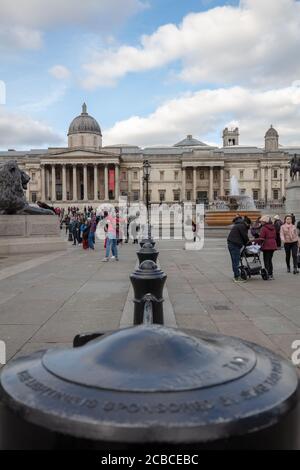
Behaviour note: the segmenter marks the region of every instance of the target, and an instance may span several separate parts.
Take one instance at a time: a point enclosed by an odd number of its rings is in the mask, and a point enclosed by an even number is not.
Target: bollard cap
[[[130,279],[143,279],[147,280],[152,279],[166,279],[167,275],[160,269],[159,269],[157,265],[154,261],[150,260],[144,260],[139,266],[130,276]]]
[[[144,254],[148,254],[159,253],[149,241],[145,243],[144,244],[139,251],[139,253]]]
[[[185,331],[152,324],[122,329],[100,337],[79,348],[59,350],[40,351],[29,356],[15,359],[2,370],[0,390],[4,403],[28,421],[57,432],[82,438],[105,442],[130,443],[201,443],[243,435],[271,426],[278,421],[295,406],[297,391],[297,376],[291,364],[273,353],[259,346],[234,338],[197,331]]]

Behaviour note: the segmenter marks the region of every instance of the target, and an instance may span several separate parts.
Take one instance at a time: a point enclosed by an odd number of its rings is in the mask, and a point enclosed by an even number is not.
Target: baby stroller
[[[239,269],[241,278],[245,280],[249,277],[250,278],[256,275],[261,275],[263,280],[268,280],[268,274],[265,268],[263,268],[260,259],[261,246],[256,243],[250,244],[252,245],[248,245],[241,251],[240,258],[240,264]]]

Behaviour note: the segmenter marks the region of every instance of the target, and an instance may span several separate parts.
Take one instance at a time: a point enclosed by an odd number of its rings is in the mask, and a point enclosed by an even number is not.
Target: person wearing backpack
[[[232,227],[227,239],[228,248],[231,258],[234,277],[233,281],[237,283],[247,282],[241,278],[239,268],[240,259],[240,255],[242,248],[248,244],[249,240],[248,233],[251,225],[251,221],[246,215],[241,222],[235,223]]]

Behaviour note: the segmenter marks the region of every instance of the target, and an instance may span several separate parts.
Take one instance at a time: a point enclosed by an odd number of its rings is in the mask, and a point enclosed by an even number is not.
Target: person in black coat
[[[227,239],[228,249],[231,257],[233,273],[234,273],[234,282],[245,282],[241,279],[239,270],[240,256],[241,249],[248,244],[249,241],[248,232],[251,225],[251,221],[248,217],[244,217],[242,221],[234,224],[232,227]]]

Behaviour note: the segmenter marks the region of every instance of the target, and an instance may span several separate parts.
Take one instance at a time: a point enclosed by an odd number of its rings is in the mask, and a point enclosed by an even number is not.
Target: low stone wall
[[[7,254],[41,253],[66,250],[67,246],[67,242],[62,239],[60,235],[59,221],[56,215],[0,215],[0,255]]]

